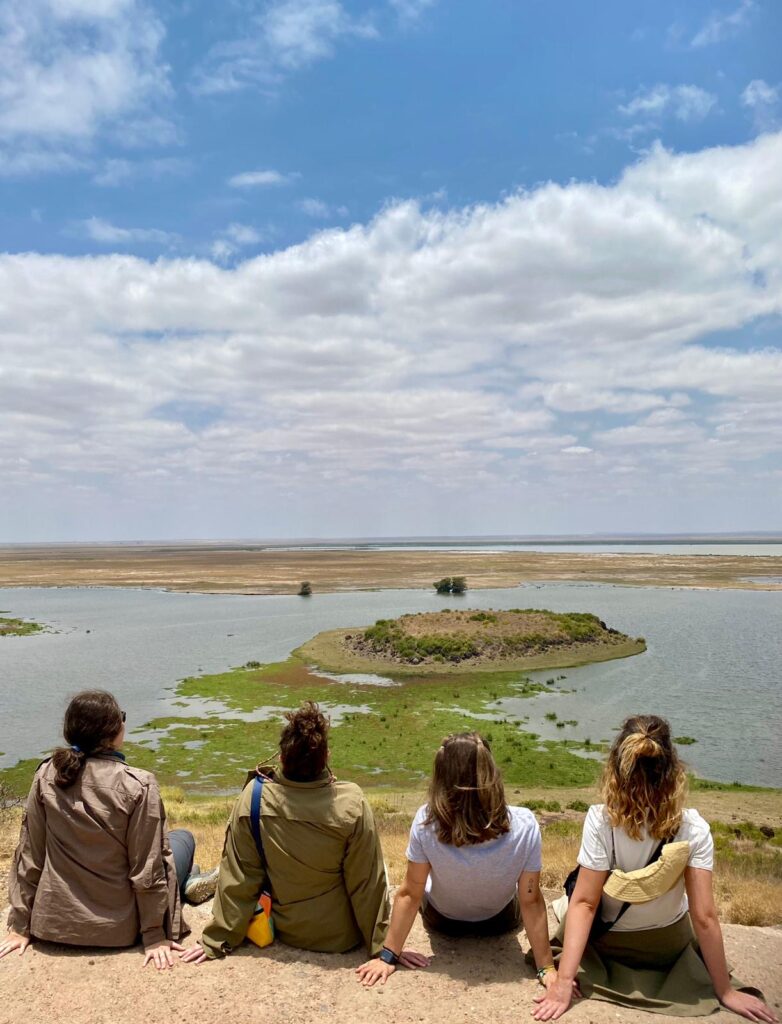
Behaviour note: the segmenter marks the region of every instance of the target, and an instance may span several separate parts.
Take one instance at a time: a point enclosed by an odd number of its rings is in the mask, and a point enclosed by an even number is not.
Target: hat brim
[[[690,846],[688,841],[665,844],[660,857],[656,862],[638,870],[626,872],[617,869],[612,872],[604,887],[605,894],[623,903],[640,904],[647,903],[669,892],[683,874],[689,858]]]

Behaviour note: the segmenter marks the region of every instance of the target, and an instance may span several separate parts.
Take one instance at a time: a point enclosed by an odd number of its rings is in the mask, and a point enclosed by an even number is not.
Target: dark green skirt
[[[666,927],[641,931],[610,931],[595,941],[588,943],[580,964],[578,980],[583,996],[607,1001],[627,1007],[678,1016],[706,1016],[720,1008],[708,972],[698,950],[689,915],[685,914],[680,920]],[[566,915],[551,942],[556,962],[561,955]],[[733,987],[762,997],[758,990],[746,986],[732,978]]]

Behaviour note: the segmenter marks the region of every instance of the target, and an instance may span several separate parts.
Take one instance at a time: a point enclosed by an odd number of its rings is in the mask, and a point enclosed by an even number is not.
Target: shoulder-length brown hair
[[[687,775],[672,740],[669,723],[665,719],[650,715],[638,715],[627,718],[612,746],[603,774],[602,793],[606,811],[612,826],[621,828],[633,839],[642,839],[644,828],[654,839],[668,839],[675,835],[680,826],[687,789]]]
[[[451,734],[444,739],[435,757],[433,774],[429,790],[427,824],[434,824],[439,841],[458,847],[486,842],[510,831],[510,817],[505,798],[503,782],[487,741],[476,732]]]

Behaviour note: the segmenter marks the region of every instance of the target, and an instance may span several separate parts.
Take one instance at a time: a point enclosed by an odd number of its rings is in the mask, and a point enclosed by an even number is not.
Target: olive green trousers
[[[689,915],[685,914],[680,920],[666,927],[641,931],[609,931],[586,947],[578,973],[578,980],[583,996],[607,1001],[628,1007],[677,1016],[706,1016],[720,1008],[709,974],[699,952]],[[565,931],[566,914],[550,944],[557,960],[561,954]],[[763,997],[760,992],[732,978],[732,987]]]

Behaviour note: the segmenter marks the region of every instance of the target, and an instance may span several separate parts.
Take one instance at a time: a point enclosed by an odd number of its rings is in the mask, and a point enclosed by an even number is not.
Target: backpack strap
[[[260,812],[262,791],[264,782],[263,776],[256,774],[252,784],[253,787],[251,796],[250,815],[250,826],[257,850],[262,861],[265,865],[265,858],[261,834]]]

